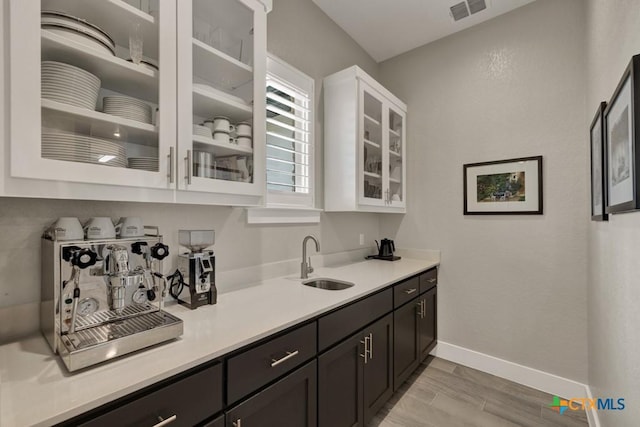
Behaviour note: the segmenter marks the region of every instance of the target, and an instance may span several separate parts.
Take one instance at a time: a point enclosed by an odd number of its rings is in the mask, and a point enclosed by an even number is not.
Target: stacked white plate
[[[126,153],[123,145],[118,142],[81,135],[43,129],[42,134],[42,156],[46,158],[69,161],[88,163],[101,164],[110,166],[127,167]]]
[[[41,27],[51,32],[79,43],[83,45],[103,52],[111,55],[115,55],[115,43],[107,33],[93,24],[69,14],[55,11],[41,11]]]
[[[193,134],[196,135],[208,138],[212,138],[212,133],[211,129],[207,127],[202,125],[194,124],[193,127]]]
[[[68,64],[52,61],[42,61],[41,66],[41,81],[42,97],[48,99],[92,110],[95,110],[97,100],[101,82],[98,77],[80,68]]]
[[[158,157],[129,157],[128,160],[128,167],[134,169],[156,172],[158,171]]]
[[[152,110],[150,105],[141,100],[133,98],[121,96],[109,96],[103,98],[103,112],[109,114],[132,120],[150,124],[152,123]]]

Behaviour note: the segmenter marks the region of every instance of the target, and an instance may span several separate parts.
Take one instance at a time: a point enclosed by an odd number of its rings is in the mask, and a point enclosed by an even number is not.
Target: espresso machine
[[[163,298],[166,294],[166,281],[162,273],[162,260],[169,255],[168,247],[162,243],[162,236],[157,235],[132,238],[68,241],[56,241],[45,235],[42,240],[42,270],[41,329],[54,352],[60,355],[68,370],[74,371],[183,335],[183,321],[163,310]]]
[[[214,251],[205,249],[215,244],[215,230],[179,230],[179,244],[187,248],[190,252],[180,253],[178,257],[178,270],[171,276],[170,293],[179,303],[191,309],[210,304],[217,304],[217,292],[215,284],[215,260]]]

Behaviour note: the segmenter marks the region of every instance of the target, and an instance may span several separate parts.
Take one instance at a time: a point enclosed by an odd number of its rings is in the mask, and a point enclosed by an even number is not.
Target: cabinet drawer
[[[145,395],[79,425],[88,427],[115,426],[151,426],[175,416],[175,421],[170,423],[171,427],[190,426],[198,424],[222,410],[222,364],[217,364]]]
[[[420,293],[426,292],[428,290],[437,285],[437,268],[435,267],[423,273],[419,276],[420,280]]]
[[[394,286],[394,308],[396,308],[411,300],[419,295],[421,289],[420,282],[420,278],[417,276],[409,279]]]
[[[363,327],[389,312],[393,310],[392,289],[390,288],[386,290],[327,315],[318,320],[318,334],[319,350],[323,350],[340,340],[352,334]]]
[[[315,322],[305,325],[256,347],[230,358],[227,363],[227,393],[229,403],[233,403],[296,367],[315,356],[317,351],[316,347],[317,327]]]

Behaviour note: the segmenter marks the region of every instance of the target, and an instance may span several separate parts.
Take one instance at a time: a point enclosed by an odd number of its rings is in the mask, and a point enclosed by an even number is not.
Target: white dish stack
[[[43,129],[42,134],[42,157],[51,159],[89,163],[120,167],[126,167],[127,163],[124,146],[120,143],[113,141],[92,137],[47,129]]]
[[[115,56],[115,43],[107,33],[95,25],[69,14],[56,11],[41,11],[41,28],[45,29],[50,32],[69,39],[88,47]]]
[[[109,114],[120,117],[149,124],[152,124],[152,111],[151,106],[143,101],[134,98],[122,96],[107,96],[103,98],[103,112]]]
[[[128,160],[128,167],[132,169],[136,169],[141,170],[156,172],[158,171],[158,165],[159,159],[156,157],[129,157]]]
[[[51,100],[92,110],[95,110],[96,104],[101,83],[100,79],[96,76],[82,69],[68,64],[52,61],[42,61],[41,68],[41,83],[42,97]]]
[[[203,125],[194,124],[193,127],[193,134],[199,136],[201,136],[207,138],[212,138],[212,133],[211,129]]]

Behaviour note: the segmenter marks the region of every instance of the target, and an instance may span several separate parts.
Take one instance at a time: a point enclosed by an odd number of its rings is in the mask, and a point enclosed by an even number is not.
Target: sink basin
[[[354,286],[354,284],[349,282],[341,281],[333,279],[323,278],[317,278],[302,282],[302,284],[308,286],[326,290],[343,290]]]

